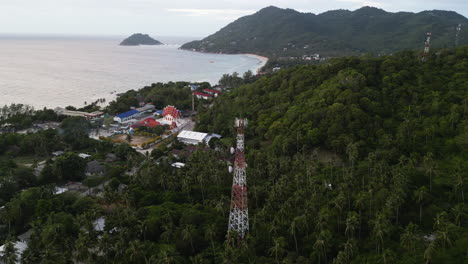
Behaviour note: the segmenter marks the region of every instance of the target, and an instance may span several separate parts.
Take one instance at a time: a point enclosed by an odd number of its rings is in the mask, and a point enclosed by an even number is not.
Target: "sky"
[[[451,10],[468,17],[468,0],[462,0],[326,0],[190,0],[45,0],[0,0],[0,33],[13,34],[53,34],[111,36],[124,36],[138,32],[145,33],[155,36],[184,36],[201,38],[214,33],[237,18],[254,13],[262,8],[272,5],[283,8],[291,8],[303,12],[311,12],[317,14],[330,10],[341,9],[355,10],[363,6],[374,6],[390,12],[406,11],[413,12],[436,9]]]

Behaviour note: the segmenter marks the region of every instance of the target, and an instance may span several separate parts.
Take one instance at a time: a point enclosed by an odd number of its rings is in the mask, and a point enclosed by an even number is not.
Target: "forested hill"
[[[468,45],[454,50],[444,50],[433,56],[425,63],[421,63],[416,52],[406,52],[384,57],[340,58],[320,66],[300,66],[282,71],[236,89],[231,94],[223,94],[201,118],[199,128],[234,137],[232,121],[237,116],[249,118],[249,125],[246,131],[250,215],[253,220],[248,244],[249,252],[240,255],[239,263],[245,263],[253,255],[276,258],[277,263],[464,263],[468,246],[467,213],[466,201],[468,161]],[[264,259],[260,263],[273,263]]]
[[[353,55],[365,53],[386,54],[405,49],[423,49],[426,33],[432,31],[432,46],[436,48],[448,48],[453,47],[455,42],[456,26],[462,23],[459,44],[468,44],[468,19],[463,16],[451,11],[442,11],[436,10],[417,13],[404,12],[392,13],[377,8],[365,7],[353,11],[343,10],[330,11],[316,15],[312,13],[301,13],[291,9],[282,9],[272,6],[263,9],[252,15],[240,18],[214,34],[200,41],[194,41],[183,45],[182,49],[210,52],[235,53],[254,53],[273,57],[310,55],[318,53],[322,56],[332,56]]]

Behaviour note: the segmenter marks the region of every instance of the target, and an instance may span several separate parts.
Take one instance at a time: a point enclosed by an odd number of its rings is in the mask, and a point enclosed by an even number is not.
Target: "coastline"
[[[246,54],[242,54],[250,57],[255,58],[259,60],[260,60],[260,65],[255,72],[260,73],[262,67],[263,68],[269,60],[269,58],[264,56],[259,55],[250,53],[244,53]]]
[[[178,49],[181,50],[192,52],[202,53],[209,54],[228,55],[244,55],[253,58],[257,59],[260,61],[258,66],[255,71],[258,73],[260,72],[261,68],[263,68],[269,60],[269,58],[267,57],[252,53],[225,53],[209,52],[196,50],[188,49],[183,49],[179,47]]]

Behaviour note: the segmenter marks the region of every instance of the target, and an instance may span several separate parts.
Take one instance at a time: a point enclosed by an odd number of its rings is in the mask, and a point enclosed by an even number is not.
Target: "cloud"
[[[184,9],[170,8],[166,11],[173,12],[184,13],[185,15],[192,16],[216,15],[228,15],[232,17],[233,16],[241,16],[248,15],[252,14],[256,12],[256,10],[251,10],[229,9]]]

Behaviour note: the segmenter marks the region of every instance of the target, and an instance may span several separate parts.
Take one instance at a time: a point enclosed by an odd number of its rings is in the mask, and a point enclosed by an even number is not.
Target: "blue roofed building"
[[[190,84],[188,85],[191,89],[191,91],[195,91],[199,89],[199,86],[194,84]]]
[[[141,113],[136,110],[131,110],[124,113],[117,115],[114,117],[114,121],[121,123],[127,121],[136,117],[140,115],[140,114]]]

